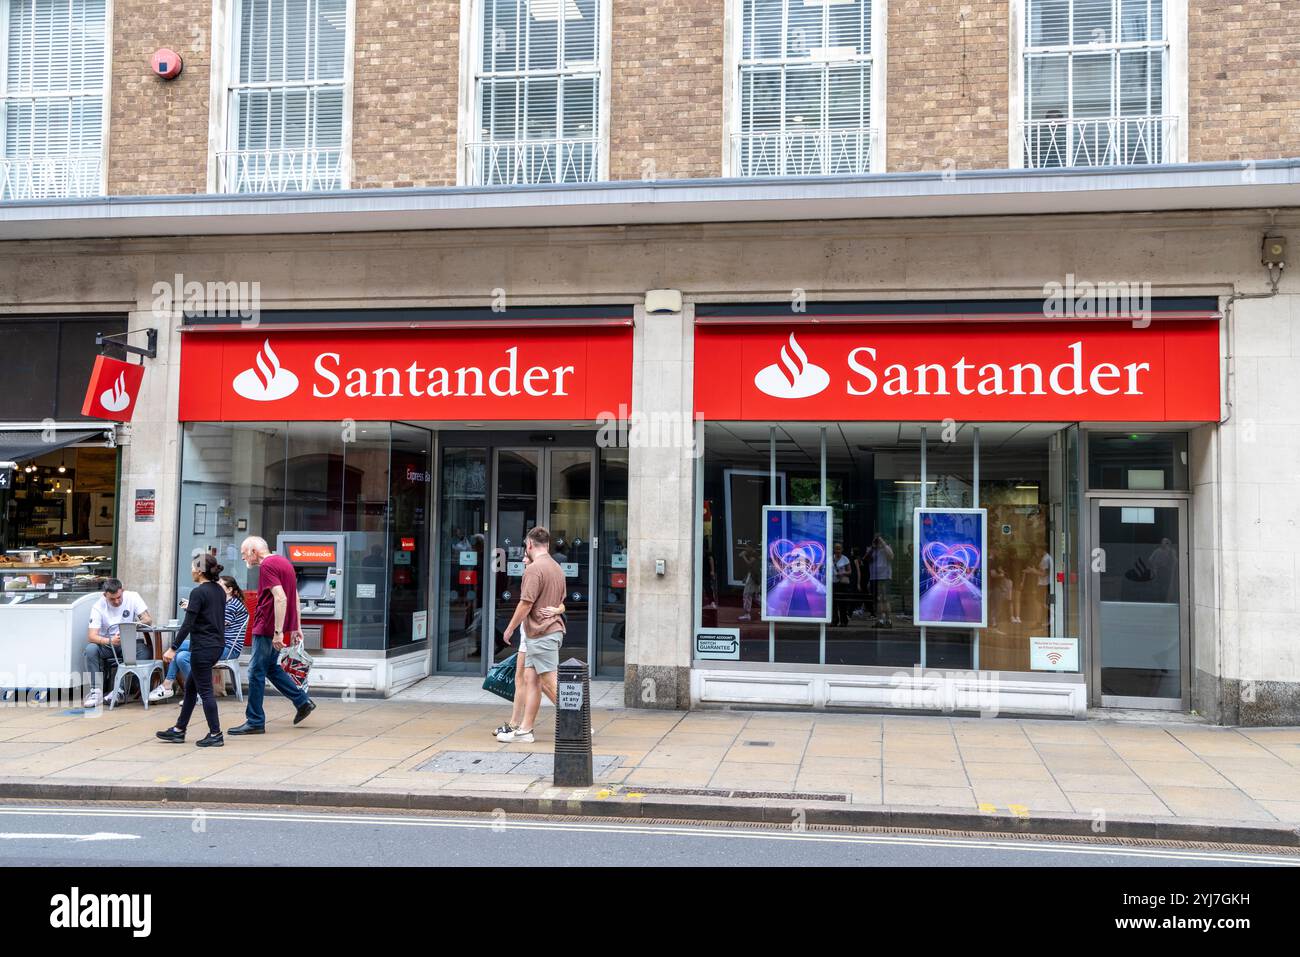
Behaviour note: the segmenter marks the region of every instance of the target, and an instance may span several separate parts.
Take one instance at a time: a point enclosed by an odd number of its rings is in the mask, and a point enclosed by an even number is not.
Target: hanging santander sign
[[[1212,421],[1219,420],[1219,330],[1215,320],[1155,321],[1143,329],[1128,322],[1042,323],[1027,324],[981,323],[823,325],[699,326],[695,332],[695,409],[705,420],[806,421],[864,420],[1065,421],[1113,422]]]
[[[144,367],[101,355],[96,358],[83,403],[82,415],[98,419],[123,422],[129,422],[132,417],[144,375]]]
[[[235,332],[188,332],[182,337],[180,421],[339,420],[347,419],[512,420],[592,420],[631,402],[631,332],[627,328],[528,330],[406,330],[281,332],[265,328]]]

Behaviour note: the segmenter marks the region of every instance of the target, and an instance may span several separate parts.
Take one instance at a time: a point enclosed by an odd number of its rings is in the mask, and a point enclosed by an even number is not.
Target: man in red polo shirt
[[[230,735],[261,734],[266,730],[263,701],[266,679],[297,708],[293,724],[298,724],[316,708],[315,704],[278,665],[278,654],[286,645],[286,635],[295,640],[301,639],[299,606],[295,569],[286,558],[271,553],[264,538],[250,536],[241,544],[241,555],[248,567],[259,567],[256,607],[253,618],[253,650],[248,669],[248,689],[245,724],[227,730]]]

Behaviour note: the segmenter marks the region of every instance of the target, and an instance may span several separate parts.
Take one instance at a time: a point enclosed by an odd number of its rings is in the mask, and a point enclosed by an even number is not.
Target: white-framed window
[[[462,181],[471,185],[518,185],[598,182],[608,177],[609,0],[474,0],[466,5],[473,20],[461,34],[467,41],[468,101],[462,103]]]
[[[97,196],[104,194],[105,117],[108,61],[107,0],[0,0],[0,36],[5,37],[0,53],[0,143],[4,144],[0,164],[0,200]]]
[[[351,64],[351,3],[347,0],[229,0],[226,13],[229,25],[224,97],[224,148],[217,153],[218,189],[223,192],[248,193],[335,190],[347,187],[350,152],[349,75]]]
[[[1186,132],[1185,0],[1018,0],[1020,28],[1016,40],[1019,83],[1013,86],[1013,106],[1019,96],[1019,120],[1014,126],[1011,165],[1028,168],[1063,168],[1161,164],[1179,161]]]
[[[734,87],[729,99],[729,138],[723,173],[733,176],[780,176],[866,173],[883,169],[884,93],[884,25],[886,6],[885,0],[732,0],[730,29],[734,53],[730,70]]]

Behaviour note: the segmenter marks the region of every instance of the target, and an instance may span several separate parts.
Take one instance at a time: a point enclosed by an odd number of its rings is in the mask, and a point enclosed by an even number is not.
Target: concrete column
[[[693,404],[693,308],[687,304],[680,313],[647,315],[642,306],[636,306],[634,324],[632,418],[629,436],[628,540],[629,552],[625,697],[627,706],[684,710],[690,706],[690,648],[693,617],[693,446],[689,426]],[[666,575],[656,575],[656,559],[666,562]],[[686,437],[688,441],[671,443],[672,436]]]
[[[174,602],[176,571],[175,547],[179,505],[179,432],[176,421],[179,384],[179,315],[171,314],[155,315],[149,307],[152,301],[151,282],[141,286],[139,308],[128,316],[130,330],[153,328],[158,329],[158,359],[145,361],[146,372],[131,424],[121,431],[122,452],[117,547],[117,572],[127,588],[140,592],[158,621],[180,616]],[[136,492],[142,489],[154,489],[154,516],[151,522],[135,521]],[[143,336],[131,336],[132,344],[143,344]]]

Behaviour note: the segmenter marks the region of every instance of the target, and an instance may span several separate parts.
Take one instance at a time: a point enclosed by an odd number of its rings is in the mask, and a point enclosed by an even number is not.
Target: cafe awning
[[[89,429],[42,429],[0,430],[0,463],[7,462],[22,463],[71,446],[86,443],[104,444],[106,429],[101,427]]]

